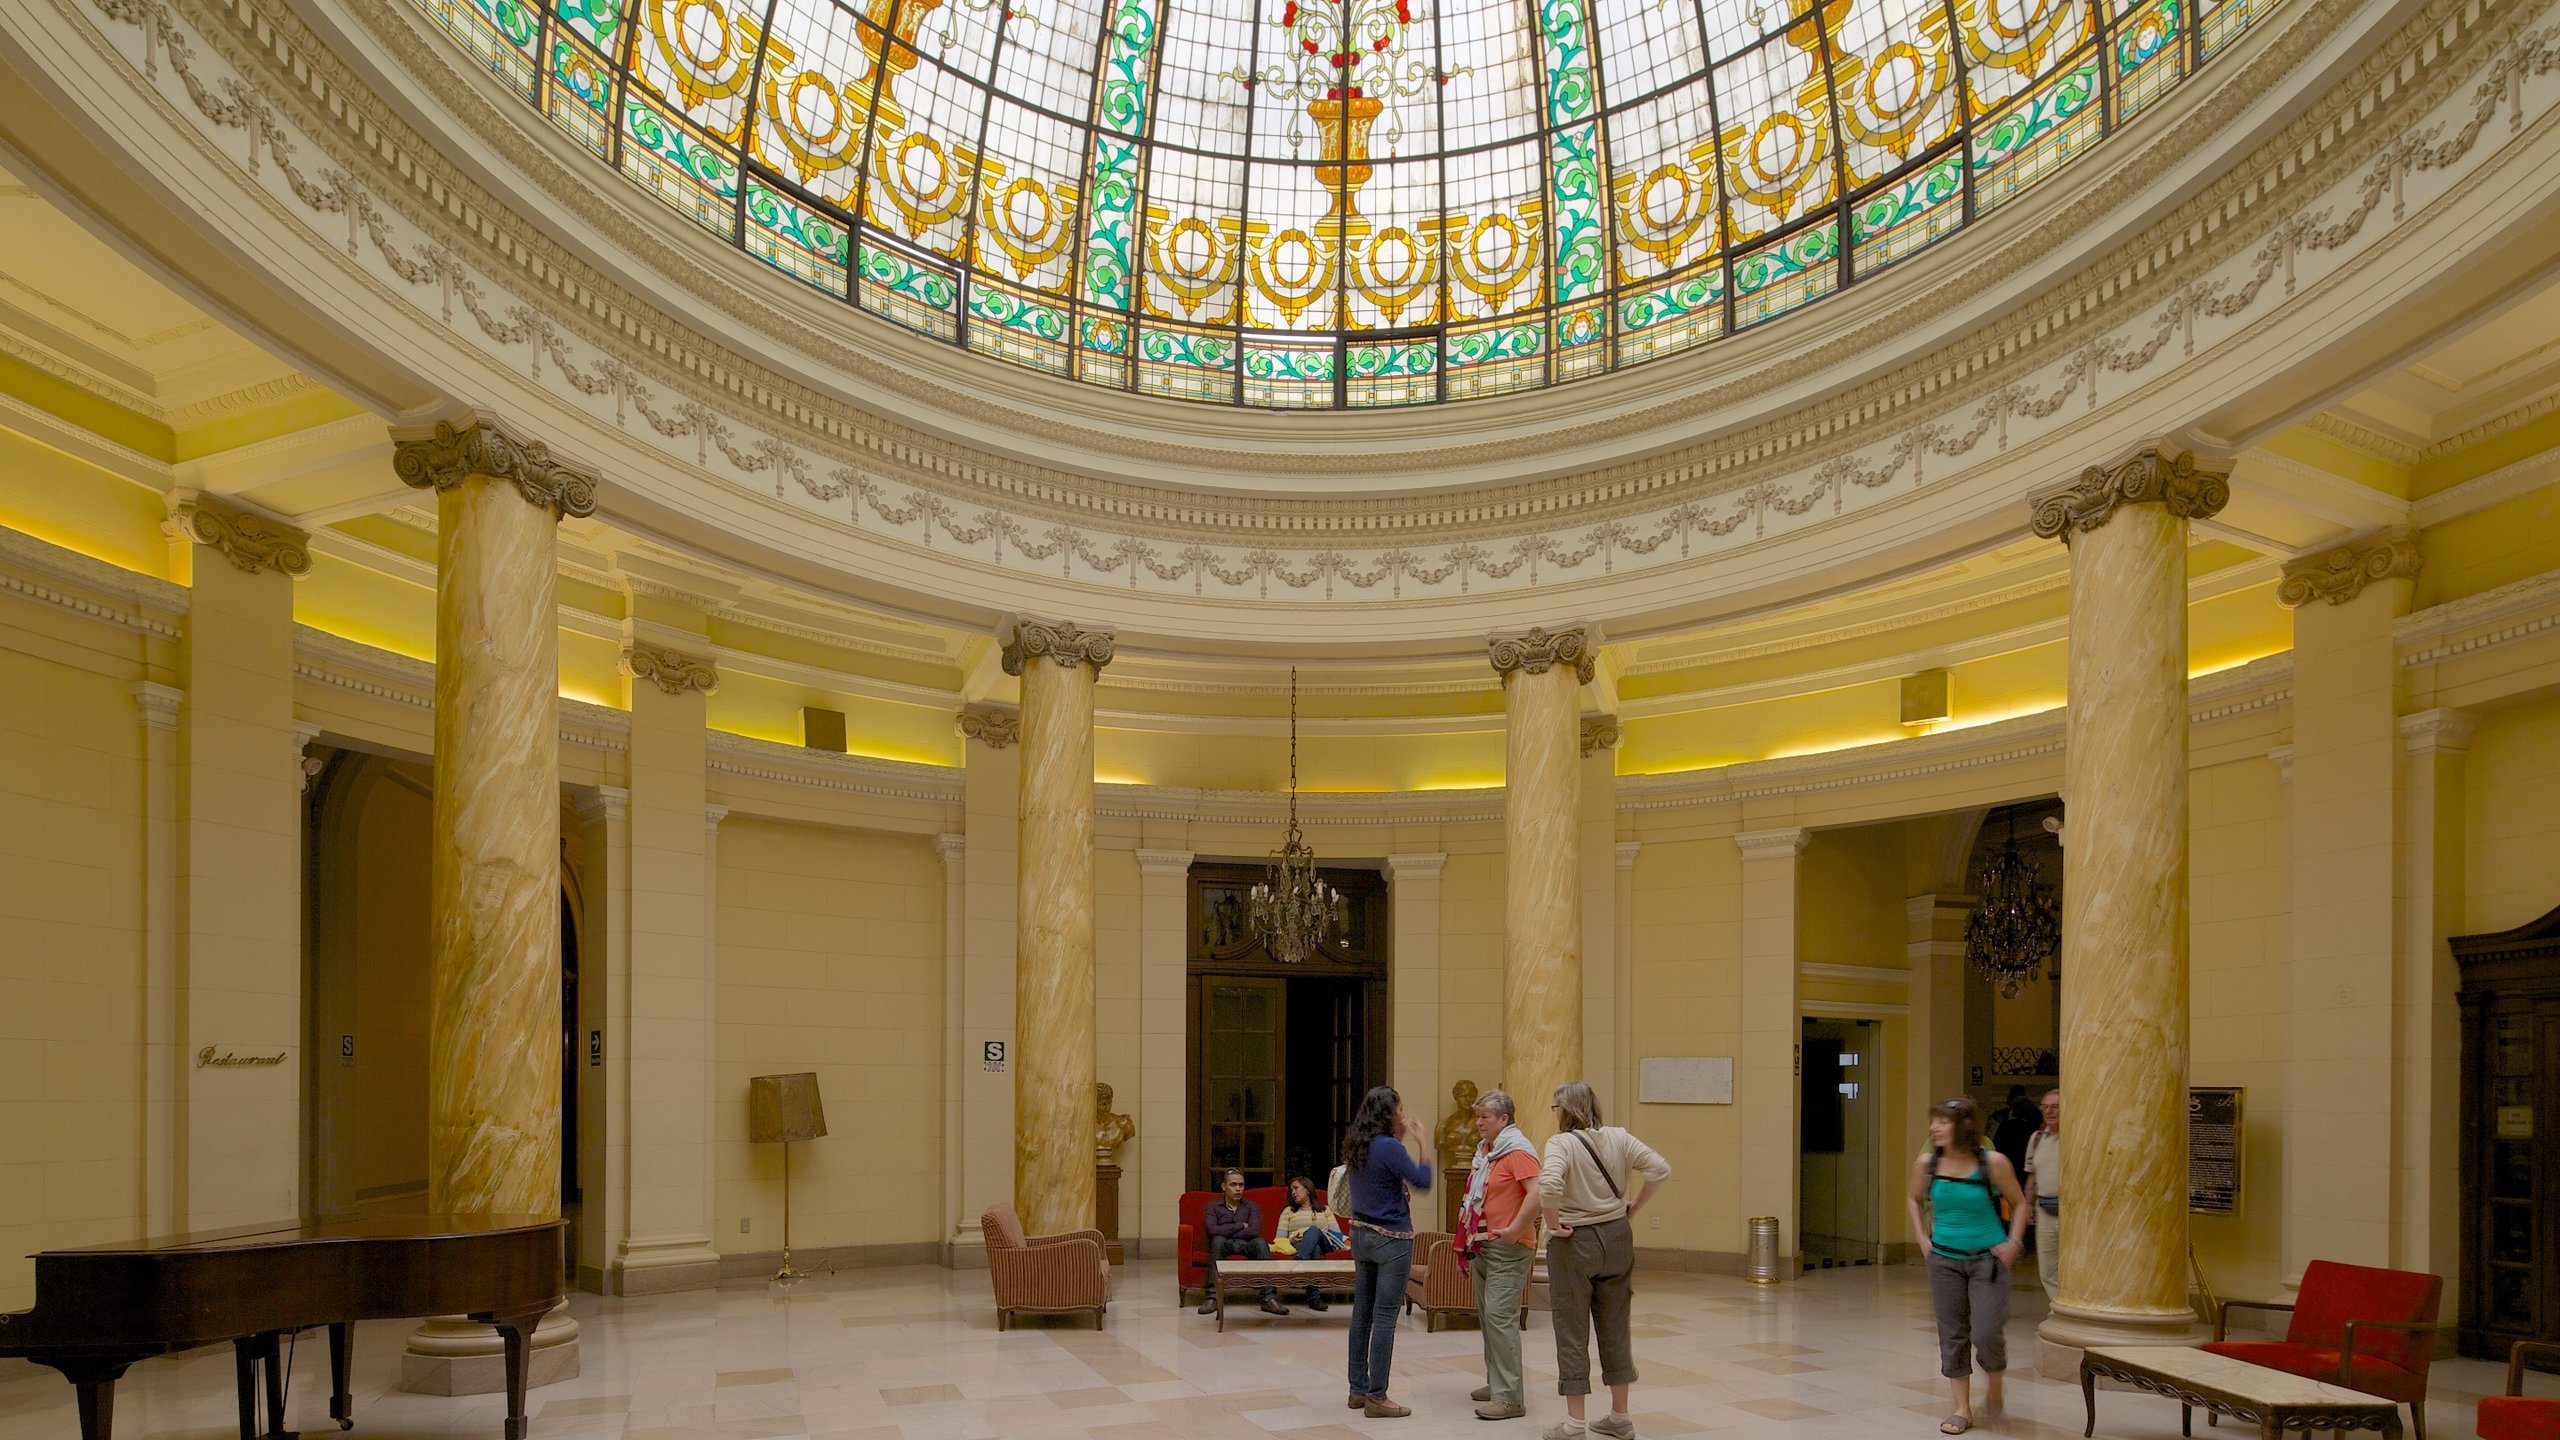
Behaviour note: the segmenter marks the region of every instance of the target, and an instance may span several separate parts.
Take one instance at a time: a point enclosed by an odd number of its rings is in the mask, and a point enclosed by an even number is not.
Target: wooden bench
[[[1225,1257],[1216,1262],[1213,1287],[1218,1331],[1223,1332],[1228,1292],[1239,1290],[1253,1291],[1301,1289],[1311,1285],[1323,1288],[1348,1287],[1354,1277],[1355,1265],[1350,1259],[1302,1260],[1296,1259],[1250,1260]],[[1400,1302],[1401,1294],[1391,1298]]]
[[[2258,1425],[2262,1440],[2279,1440],[2284,1431],[2377,1431],[2388,1440],[2398,1440],[2402,1429],[2397,1402],[2191,1348],[2163,1347],[2100,1347],[2085,1351],[2079,1372],[2088,1418],[2084,1436],[2094,1436],[2096,1383],[2105,1379],[2177,1400],[2182,1406],[2182,1435],[2192,1436],[2192,1412],[2197,1407]]]

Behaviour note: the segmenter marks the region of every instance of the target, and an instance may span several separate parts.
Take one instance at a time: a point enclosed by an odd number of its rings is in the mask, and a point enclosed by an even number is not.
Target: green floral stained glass
[[[2032,186],[2159,102],[2280,0],[1841,0],[1816,10],[1732,0],[646,0],[409,0],[428,21],[569,139],[680,214],[794,279],[912,330],[1075,381],[1201,403],[1364,407],[1482,398],[1571,380],[1710,343],[1898,265]]]

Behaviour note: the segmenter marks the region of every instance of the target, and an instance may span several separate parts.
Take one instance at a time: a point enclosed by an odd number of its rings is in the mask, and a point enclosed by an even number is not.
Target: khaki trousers
[[[1489,1239],[1471,1260],[1469,1269],[1475,1295],[1488,1386],[1493,1404],[1525,1405],[1521,1329],[1522,1312],[1535,1252],[1530,1246]]]

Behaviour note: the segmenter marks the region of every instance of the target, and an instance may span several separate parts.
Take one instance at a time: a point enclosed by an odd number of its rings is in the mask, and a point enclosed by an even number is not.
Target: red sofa
[[[2526,1396],[2522,1393],[2524,1372],[2529,1368],[2560,1368],[2560,1343],[2527,1341],[2516,1343],[2511,1352],[2504,1395],[2482,1397],[2477,1410],[2476,1433],[2483,1440],[2560,1440],[2560,1396]]]
[[[1205,1286],[1208,1262],[1204,1213],[1207,1206],[1221,1198],[1220,1191],[1192,1191],[1181,1194],[1178,1207],[1177,1260],[1178,1298],[1186,1303]],[[1286,1185],[1246,1190],[1245,1197],[1260,1209],[1261,1235],[1267,1241],[1275,1237],[1279,1215],[1288,1205],[1288,1193]]]
[[[2206,1351],[2410,1405],[2415,1440],[2425,1440],[2424,1401],[2443,1283],[2434,1275],[2315,1260],[2308,1264],[2293,1305],[2225,1300],[2217,1319],[2215,1339],[2200,1347]],[[2229,1312],[2241,1308],[2292,1312],[2282,1340],[2227,1340]]]

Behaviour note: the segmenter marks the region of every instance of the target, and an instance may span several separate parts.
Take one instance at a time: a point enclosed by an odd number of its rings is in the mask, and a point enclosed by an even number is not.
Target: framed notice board
[[[2196,1214],[2232,1214],[2237,1212],[2241,1196],[2243,1119],[2245,1090],[2240,1087],[2190,1087],[2188,1105],[2189,1211]]]

